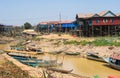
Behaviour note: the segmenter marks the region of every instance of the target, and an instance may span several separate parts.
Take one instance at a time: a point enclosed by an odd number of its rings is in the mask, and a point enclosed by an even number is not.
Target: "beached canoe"
[[[6,41],[0,41],[0,44],[6,44],[8,42]]]
[[[47,68],[47,70],[50,70],[58,72],[65,73],[67,74],[72,72],[73,70],[74,69],[68,70],[56,68],[54,68],[50,67],[52,68]]]
[[[80,52],[65,52],[66,55],[80,55]]]
[[[104,59],[109,65],[111,67],[115,69],[120,70],[120,57],[119,59],[117,58],[110,57],[108,58],[104,58]]]
[[[33,55],[40,54],[44,54],[44,52],[35,52],[29,51],[31,52],[26,51],[22,51],[14,50],[5,50],[6,53],[20,53]]]
[[[102,62],[105,62],[103,58],[98,55],[97,53],[87,52],[87,57],[86,55],[87,59],[94,60]]]
[[[52,52],[48,52],[51,54],[59,54],[63,52],[61,51],[56,51]]]

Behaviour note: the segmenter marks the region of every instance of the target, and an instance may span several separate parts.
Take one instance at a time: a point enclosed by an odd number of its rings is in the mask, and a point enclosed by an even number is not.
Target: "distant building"
[[[79,30],[81,30],[84,36],[102,36],[111,35],[109,36],[116,35],[120,35],[120,14],[114,14],[113,12],[109,11],[104,11],[102,12],[101,12],[97,14],[77,14],[76,17],[76,21],[79,26]]]
[[[13,34],[13,31],[12,33],[13,29],[13,26],[11,25],[4,25],[0,24],[0,34],[3,35],[9,35],[9,36]]]
[[[40,22],[37,26],[37,30],[36,28],[37,32],[47,32],[48,30],[48,22]]]
[[[58,24],[60,24],[62,28],[62,32],[70,32],[72,30],[76,30],[77,26],[75,21],[67,20],[65,21],[60,21],[60,23]]]
[[[4,30],[4,25],[2,24],[0,24],[0,32],[1,34]]]
[[[59,32],[59,21],[50,21],[49,20],[48,25],[49,32]]]
[[[44,22],[40,22],[37,26],[37,30],[41,32],[50,32],[48,33],[55,32],[71,32],[69,31],[74,30],[78,27],[77,26],[75,21],[66,20],[64,21],[54,21]]]

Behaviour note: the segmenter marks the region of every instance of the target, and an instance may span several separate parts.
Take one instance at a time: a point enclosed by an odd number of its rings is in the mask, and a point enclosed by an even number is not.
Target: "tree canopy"
[[[33,26],[29,23],[28,22],[24,23],[24,28],[27,29],[31,29],[32,27]]]

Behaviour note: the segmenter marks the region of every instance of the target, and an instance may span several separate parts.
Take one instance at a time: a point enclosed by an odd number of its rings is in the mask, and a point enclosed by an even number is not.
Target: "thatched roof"
[[[33,35],[38,35],[38,33],[33,30],[29,30],[31,29],[27,30],[24,30],[23,32],[24,34]]]

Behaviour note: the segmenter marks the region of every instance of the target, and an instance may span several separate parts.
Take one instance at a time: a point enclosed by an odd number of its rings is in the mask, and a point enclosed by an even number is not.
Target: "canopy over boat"
[[[111,55],[110,57],[117,60],[120,60],[120,54],[113,54],[115,55]]]

